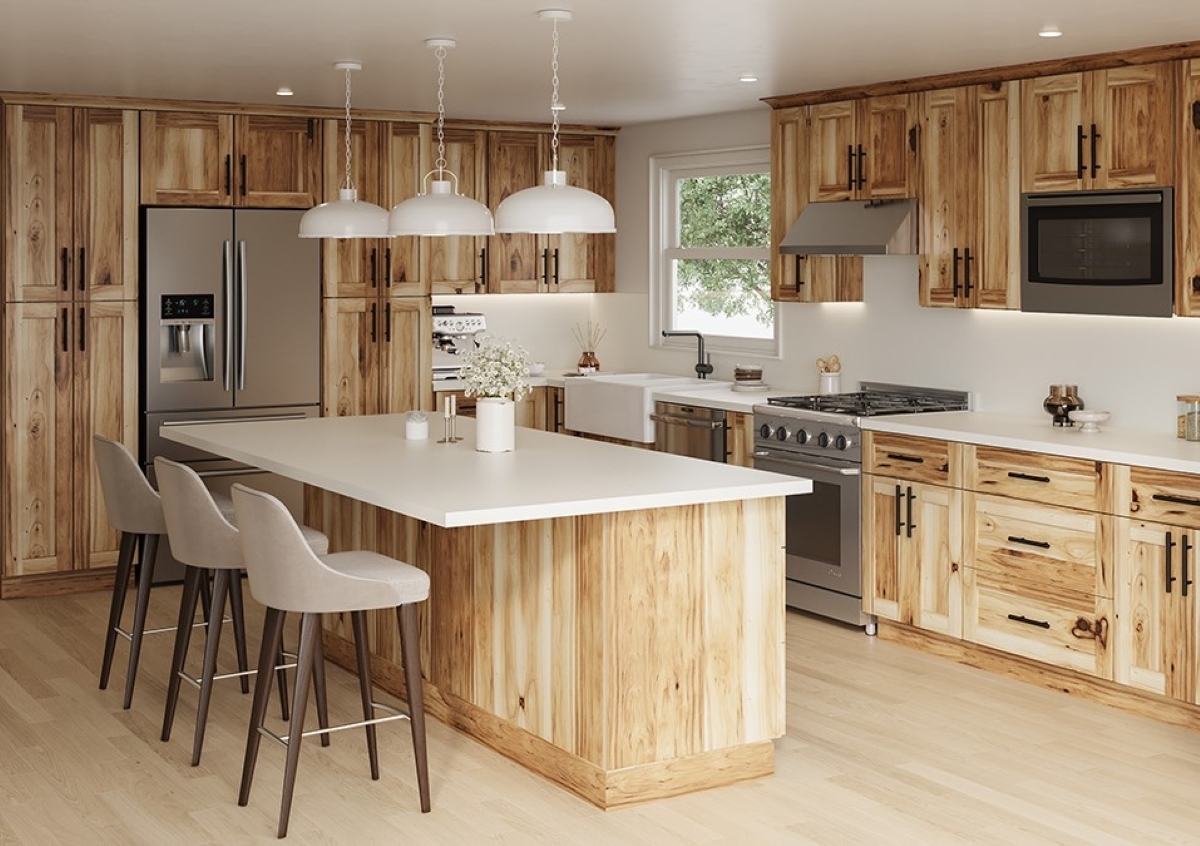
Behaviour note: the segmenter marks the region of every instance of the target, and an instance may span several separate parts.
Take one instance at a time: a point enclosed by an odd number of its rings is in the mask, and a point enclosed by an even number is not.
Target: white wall
[[[489,333],[513,339],[526,349],[531,361],[544,361],[552,372],[573,368],[579,358],[580,350],[573,337],[572,328],[576,323],[586,326],[597,294],[492,294],[492,295],[434,296],[433,304],[453,304],[458,312],[477,312],[485,314]]]
[[[843,390],[853,389],[860,378],[975,391],[983,410],[1039,415],[1050,383],[1075,383],[1088,407],[1113,411],[1112,426],[1175,432],[1175,395],[1200,392],[1200,320],[1052,315],[919,308],[916,260],[910,257],[867,257],[864,304],[782,304],[783,359],[760,360],[768,383],[811,393],[817,386],[815,358],[837,353],[843,362]],[[651,347],[648,322],[649,157],[657,154],[769,144],[769,111],[765,108],[749,112],[626,127],[617,138],[617,293],[592,298],[592,317],[609,329],[597,353],[605,370],[658,370],[687,374],[695,361],[694,355]],[[734,360],[753,361],[753,357],[714,354],[715,378],[731,379]]]

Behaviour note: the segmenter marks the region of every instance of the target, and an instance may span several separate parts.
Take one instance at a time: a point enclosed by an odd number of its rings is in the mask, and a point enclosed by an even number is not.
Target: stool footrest
[[[258,669],[248,669],[250,670],[213,674],[213,681],[218,681],[233,678],[239,678],[245,676],[257,676]],[[193,687],[197,689],[201,688],[202,680],[199,678],[191,675],[181,669],[178,674],[181,679],[187,682]],[[297,665],[294,661],[290,663],[278,665],[273,669],[280,670],[295,669]],[[284,657],[289,657],[286,652]]]
[[[178,626],[172,625],[154,628],[147,628],[143,630],[143,635],[159,634],[177,631]],[[113,626],[116,633],[128,641],[132,641],[132,633],[120,626]],[[208,625],[203,620],[192,624],[192,628],[200,628]],[[222,623],[231,622],[232,618],[228,616],[222,617]]]
[[[373,709],[391,712],[389,716],[381,717],[333,726],[305,731],[301,733],[301,737],[307,737],[363,727],[400,720],[406,720],[411,719],[409,713],[402,710],[386,704],[371,702]],[[258,728],[259,733],[271,739],[284,746],[288,744],[290,735],[279,735],[264,726]]]

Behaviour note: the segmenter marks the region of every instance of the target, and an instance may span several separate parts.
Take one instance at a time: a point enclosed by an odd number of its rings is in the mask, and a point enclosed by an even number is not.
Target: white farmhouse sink
[[[717,388],[728,386],[728,382],[657,373],[621,373],[569,378],[564,382],[565,426],[570,430],[643,443],[653,443],[655,439],[655,428],[650,416],[653,410],[653,393],[666,387]]]

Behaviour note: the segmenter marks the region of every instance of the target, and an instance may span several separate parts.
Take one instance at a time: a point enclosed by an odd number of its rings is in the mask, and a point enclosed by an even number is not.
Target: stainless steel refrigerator
[[[319,241],[298,238],[300,210],[147,208],[143,211],[141,279],[142,419],[141,462],[153,482],[153,460],[159,454],[194,466],[212,490],[226,492],[236,480],[277,494],[299,514],[301,485],[162,438],[159,430],[172,425],[318,416],[320,397],[320,318]],[[161,544],[154,575],[156,582],[181,579],[183,569],[170,555],[169,544]]]

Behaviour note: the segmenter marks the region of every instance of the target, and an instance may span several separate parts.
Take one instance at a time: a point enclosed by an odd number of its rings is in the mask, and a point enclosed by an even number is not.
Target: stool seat
[[[304,597],[303,607],[280,608],[280,610],[307,613],[334,613],[395,607],[429,599],[430,579],[426,572],[390,557],[367,550],[354,550],[322,555],[317,557],[332,573],[345,577],[325,586],[321,592],[313,591]]]

